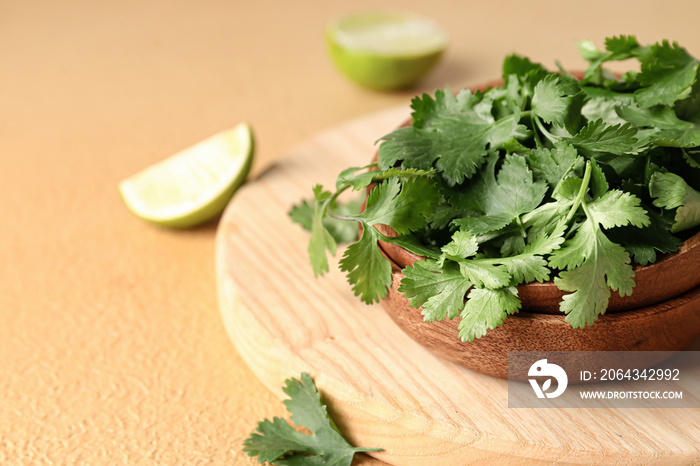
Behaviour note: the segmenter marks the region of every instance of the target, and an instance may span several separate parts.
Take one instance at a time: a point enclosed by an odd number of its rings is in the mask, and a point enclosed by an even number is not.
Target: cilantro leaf
[[[510,257],[522,253],[525,247],[525,238],[521,230],[516,229],[512,229],[512,231],[503,231],[497,238],[501,243],[499,250],[500,255],[503,257]]]
[[[650,226],[643,228],[639,228],[631,226],[616,228],[608,232],[608,237],[614,242],[620,244],[628,251],[634,262],[641,265],[645,265],[656,262],[657,258],[657,252],[663,254],[676,252],[682,244],[681,240],[673,235],[670,231],[674,221],[665,216],[649,210]]]
[[[549,73],[541,64],[534,63],[525,57],[514,54],[506,57],[503,62],[502,75],[505,82],[506,92],[505,106],[507,110],[506,115],[516,113],[522,109],[526,108],[533,95],[534,88],[541,79]]]
[[[363,448],[353,447],[341,436],[336,425],[329,416],[325,405],[321,402],[320,395],[310,375],[302,372],[301,380],[293,378],[286,380],[286,386],[282,389],[289,397],[284,403],[291,414],[291,419],[296,425],[305,427],[311,431],[311,436],[295,431],[290,424],[283,419],[276,417],[271,421],[266,419],[258,424],[256,431],[245,440],[243,449],[250,456],[258,456],[258,462],[268,462],[275,465],[320,464],[350,466],[354,455],[359,452],[383,451],[377,448]]]
[[[468,90],[461,90],[456,96],[448,87],[443,90],[436,90],[434,100],[429,94],[423,94],[422,98],[417,97],[412,100],[412,114],[413,126],[419,128],[428,128],[439,125],[444,121],[456,118],[468,123],[480,124],[493,122],[494,119],[490,112],[491,108],[491,102],[483,99],[484,95],[479,92],[473,93]]]
[[[580,169],[583,165],[583,158],[579,156],[576,150],[573,146],[562,141],[556,143],[554,148],[550,149],[540,147],[533,149],[527,157],[528,164],[532,170],[536,179],[545,181],[554,189],[560,181],[575,170]]]
[[[620,117],[634,125],[641,128],[650,128],[649,137],[652,143],[658,146],[692,148],[700,145],[700,126],[696,124],[679,119],[673,109],[667,106],[658,106],[651,108],[642,108],[631,105],[617,108],[617,112]]]
[[[583,181],[577,177],[570,176],[561,180],[553,192],[554,202],[548,202],[541,205],[532,211],[522,216],[522,221],[527,231],[528,238],[539,238],[552,232],[560,220],[565,218],[570,211],[580,189]]]
[[[571,201],[575,199],[581,188],[583,181],[582,179],[574,176],[565,176],[556,186],[553,193],[553,197],[562,204],[567,207],[571,205]]]
[[[382,138],[382,142],[378,151],[378,161],[380,169],[387,169],[397,165],[400,160],[403,166],[408,168],[425,169],[433,169],[433,162],[439,157],[440,145],[440,134],[432,135],[427,130],[408,125],[395,130]],[[445,143],[445,151],[450,147]],[[458,151],[458,148],[452,148],[453,151]],[[476,160],[473,165],[478,165]]]
[[[666,40],[660,44],[656,44],[651,47],[648,53],[644,54],[641,59],[641,71],[638,78],[643,87],[634,92],[635,100],[640,107],[646,108],[658,105],[670,105],[678,100],[682,100],[689,96],[696,78],[698,67],[698,62],[676,43],[670,44]]]
[[[497,262],[482,260],[465,260],[459,262],[461,272],[471,283],[480,288],[498,289],[509,285],[511,280],[511,276],[506,267]]]
[[[560,290],[574,292],[564,296],[560,306],[561,311],[567,315],[565,320],[571,323],[573,328],[582,328],[587,325],[592,325],[600,314],[606,311],[611,293],[611,289],[618,290],[621,296],[630,295],[635,284],[633,279],[634,273],[630,264],[630,257],[623,247],[610,241],[600,229],[591,221],[587,221],[579,229],[576,236],[580,238],[577,243],[586,245],[584,260],[582,264],[570,270],[561,272],[559,276],[553,280]]]
[[[460,184],[465,178],[471,178],[484,161],[489,148],[496,148],[512,138],[523,138],[527,136],[526,128],[518,123],[517,118],[510,117],[495,121],[487,109],[478,106],[480,99],[468,91],[462,91],[457,97],[447,91],[437,91],[435,101],[425,94],[422,99],[414,99],[413,106],[414,110],[413,119],[418,125],[401,128],[381,138],[384,142],[380,146],[378,158],[380,168],[385,169],[392,167],[400,160],[406,168],[431,169],[434,162],[437,170],[450,185]]]
[[[466,217],[454,220],[452,224],[474,235],[481,235],[502,229],[511,223],[516,218],[505,212],[488,214],[487,212],[485,215]]]
[[[654,145],[666,147],[691,148],[700,146],[700,127],[692,126],[673,129],[654,131],[651,135],[651,141]]]
[[[443,245],[442,251],[449,256],[460,258],[465,258],[473,256],[478,252],[478,244],[475,237],[467,232],[463,231],[458,231],[454,233],[451,242],[444,246]]]
[[[654,198],[653,202],[655,206],[664,208],[669,210],[676,209],[675,222],[670,231],[677,232],[700,226],[700,193],[691,187],[679,176],[673,173],[656,172],[652,175],[649,187],[650,191],[650,195]]]
[[[288,214],[292,220],[302,226],[306,230],[311,231],[313,219],[314,209],[313,205],[309,203],[310,202],[304,199],[301,203],[294,205]],[[311,202],[314,203],[313,199]]]
[[[676,129],[696,126],[691,123],[679,119],[672,107],[666,106],[658,106],[650,108],[642,108],[632,104],[616,107],[617,114],[626,121],[638,127],[642,127],[664,129]]]
[[[685,99],[675,102],[673,106],[675,111],[680,119],[691,122],[695,124],[700,124],[700,80],[696,79],[695,83],[692,85],[690,95]]]
[[[607,125],[600,119],[588,123],[578,134],[565,140],[580,150],[590,153],[602,152],[618,155],[637,152],[640,148],[635,137],[638,130],[629,124],[621,125]]]
[[[548,74],[546,77],[538,82],[534,89],[534,94],[532,100],[532,111],[544,121],[562,127],[566,125],[568,119],[571,119],[571,113],[578,113],[580,120],[580,107],[572,106],[576,101],[573,97],[581,92],[579,86],[573,78],[561,76],[556,74]]]
[[[599,50],[592,40],[583,40],[576,43],[580,54],[584,59],[590,62],[592,61],[601,60],[608,55],[604,52]]]
[[[358,236],[358,229],[356,225],[352,223],[339,220],[325,216],[322,221],[323,225],[337,243],[348,243],[357,240]],[[289,213],[290,218],[307,230],[311,231],[312,229],[314,214],[314,201],[303,200],[301,203],[293,206]],[[334,206],[331,206],[333,211],[339,214],[346,215],[356,214],[360,209],[362,203],[360,197],[344,204],[338,203]]]
[[[602,169],[595,159],[591,159],[589,162],[591,166],[591,175],[590,182],[589,186],[591,195],[594,199],[600,198],[606,194],[609,188],[609,184],[607,181],[605,174]]]
[[[522,307],[517,295],[517,290],[514,286],[495,290],[480,288],[473,288],[469,293],[465,307],[461,314],[461,319],[459,325],[459,335],[462,341],[472,341],[485,335],[487,330],[495,328],[503,323],[507,315],[516,313]]]
[[[312,235],[308,247],[308,251],[315,277],[322,275],[329,270],[326,249],[331,255],[335,255],[337,247],[337,243],[329,231],[324,224],[323,220],[331,198],[331,193],[328,191],[324,191],[321,185],[316,185],[313,190],[315,198],[314,209],[311,226]]]
[[[573,237],[565,242],[563,247],[553,253],[549,260],[549,264],[558,269],[570,269],[578,267],[588,259],[594,252],[594,237],[591,232],[598,232],[600,226],[609,228],[630,225],[640,228],[647,226],[651,223],[646,212],[640,205],[640,200],[634,195],[616,190],[612,190],[599,199],[588,203],[583,202],[586,218]]]
[[[362,236],[359,241],[348,246],[340,262],[341,270],[348,273],[348,280],[352,285],[353,292],[360,297],[363,302],[370,304],[384,297],[387,292],[387,287],[391,285],[391,264],[383,255],[377,244],[379,234],[375,227],[371,226],[363,229]]]
[[[640,47],[635,36],[622,36],[606,38],[605,43],[607,53],[599,51],[591,41],[582,41],[579,45],[579,51],[584,59],[590,62],[590,64],[584,75],[584,83],[588,83],[601,84],[608,79],[612,79],[612,77],[605,74],[601,67],[604,62],[611,61],[624,60],[630,58],[635,54],[639,53]]]
[[[550,271],[547,266],[547,262],[542,256],[530,252],[525,249],[522,253],[508,257],[502,261],[504,266],[512,278],[512,282],[517,284],[526,283],[537,281],[541,283],[550,279]]]
[[[423,227],[426,221],[426,217],[432,210],[438,199],[437,194],[430,180],[426,178],[415,178],[407,180],[402,183],[395,177],[382,183],[369,194],[365,211],[357,215],[357,219],[368,225],[382,224],[391,226],[400,234],[405,234]]]
[[[529,58],[515,54],[505,56],[502,69],[502,76],[504,80],[508,79],[511,75],[521,78],[527,78],[531,76],[538,78],[547,74],[547,70],[540,64],[532,62]]]
[[[441,265],[439,261],[429,259],[414,262],[413,265],[403,269],[404,276],[398,289],[409,301],[411,307],[422,308],[422,312],[425,321],[443,320],[446,318],[453,319],[464,306],[465,295],[472,285],[470,281],[462,274],[458,265],[451,261],[446,261]]]
[[[454,224],[475,235],[483,234],[502,228],[523,214],[532,211],[542,202],[547,190],[547,183],[533,180],[533,173],[529,170],[524,156],[511,155],[506,157],[497,178],[494,174],[495,158],[491,158],[486,168],[482,171],[483,183],[479,191],[479,203],[482,207],[485,215],[479,216],[466,217],[453,222]]]
[[[612,36],[605,39],[605,48],[610,54],[608,59],[623,60],[631,57],[640,47],[635,36],[628,35]]]
[[[640,206],[641,200],[630,193],[617,190],[611,190],[606,193],[597,200],[588,206],[592,221],[607,229],[619,226],[632,225],[638,228],[649,226],[650,221],[646,211]]]
[[[582,107],[581,111],[582,115],[589,121],[594,121],[600,119],[607,125],[625,124],[627,121],[620,117],[618,113],[618,109],[634,104],[634,97],[630,94],[622,94],[599,88],[584,87],[583,89],[587,99]]]

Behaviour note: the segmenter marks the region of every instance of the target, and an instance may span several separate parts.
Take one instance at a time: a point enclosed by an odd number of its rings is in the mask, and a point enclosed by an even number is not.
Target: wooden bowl
[[[581,329],[573,329],[565,322],[563,313],[558,315],[532,312],[524,305],[520,312],[507,318],[504,323],[473,342],[462,342],[458,335],[459,316],[452,320],[425,322],[420,309],[409,307],[409,301],[397,290],[404,275],[392,260],[392,284],[381,304],[392,319],[408,336],[438,356],[464,367],[492,376],[508,379],[508,351],[679,351],[689,345],[700,333],[700,286],[669,300],[642,308],[603,315],[599,317],[595,324]],[[586,361],[580,361],[582,367],[577,367],[575,361],[569,365],[573,374],[590,367]],[[649,359],[648,366],[652,366],[662,360]],[[700,239],[697,235],[692,238],[698,243]],[[700,249],[695,247],[695,258]]]
[[[413,339],[437,355],[454,363],[485,374],[502,378],[508,378],[508,351],[679,351],[689,345],[700,333],[700,231],[684,242],[679,251],[666,255],[654,264],[635,267],[635,287],[631,296],[622,297],[613,291],[609,304],[607,314],[600,316],[594,325],[581,329],[572,329],[559,309],[559,304],[564,294],[553,282],[525,284],[517,288],[523,307],[518,314],[508,317],[504,323],[474,342],[462,342],[458,336],[459,317],[452,320],[424,322],[421,310],[410,307],[409,302],[398,290],[403,275],[400,270],[416,261],[424,258],[394,244],[379,242],[383,253],[392,263],[392,285],[381,305],[398,326]],[[393,237],[395,233],[390,227],[379,226],[380,232]],[[474,88],[480,90],[502,84],[501,80]],[[661,361],[649,359],[648,367]],[[412,124],[410,120],[401,126]]]

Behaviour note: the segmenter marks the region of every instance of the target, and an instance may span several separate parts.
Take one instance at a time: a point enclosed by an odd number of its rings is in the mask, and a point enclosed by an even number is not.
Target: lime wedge
[[[178,228],[191,227],[209,220],[222,212],[238,188],[244,181],[248,173],[252,162],[254,150],[252,133],[248,124],[242,123],[234,128],[214,135],[168,158],[149,167],[122,181],[119,185],[120,192],[127,207],[137,216],[147,221],[163,226]]]
[[[418,82],[436,65],[448,43],[448,35],[437,23],[428,18],[408,13],[392,12],[362,12],[341,17],[329,23],[326,29],[326,37],[331,56],[338,67],[344,74],[361,85],[378,90],[394,90],[408,87]]]

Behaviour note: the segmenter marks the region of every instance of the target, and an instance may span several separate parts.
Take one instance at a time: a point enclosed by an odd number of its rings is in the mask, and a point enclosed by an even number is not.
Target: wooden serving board
[[[322,278],[314,279],[307,256],[309,233],[292,223],[287,214],[292,204],[311,196],[312,185],[319,183],[331,188],[340,169],[367,164],[374,152],[373,142],[409,117],[409,109],[401,106],[361,118],[325,132],[289,153],[261,177],[240,190],[222,217],[217,236],[217,273],[221,315],[236,349],[262,382],[282,399],[284,379],[306,372],[311,373],[341,430],[353,444],[386,450],[372,455],[391,464],[409,465],[484,464],[551,464],[675,464],[696,463],[700,458],[700,409],[508,409],[506,381],[471,372],[436,357],[405,335],[378,305],[366,306],[355,297],[336,263],[331,263],[331,272]]]

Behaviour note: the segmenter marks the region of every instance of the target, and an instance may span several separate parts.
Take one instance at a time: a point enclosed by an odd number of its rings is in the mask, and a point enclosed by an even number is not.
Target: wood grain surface
[[[362,165],[372,155],[372,143],[407,117],[408,108],[400,107],[363,117],[325,132],[293,150],[252,183],[240,191],[223,216],[217,234],[216,249],[219,302],[222,318],[235,348],[261,381],[280,398],[284,379],[306,371],[313,376],[341,430],[353,444],[386,450],[372,455],[391,464],[410,465],[477,464],[551,464],[671,464],[696,463],[700,458],[700,409],[508,409],[505,381],[466,370],[436,357],[405,335],[378,305],[366,306],[355,297],[334,262],[328,275],[314,280],[307,256],[308,233],[290,221],[287,213],[292,204],[310,195],[313,183],[331,186],[342,167]]]

